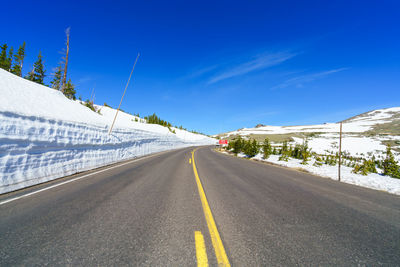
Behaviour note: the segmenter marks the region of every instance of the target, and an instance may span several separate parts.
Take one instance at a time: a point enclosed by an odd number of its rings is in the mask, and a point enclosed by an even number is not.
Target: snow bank
[[[358,174],[352,173],[352,168],[344,166],[341,166],[341,181],[347,183],[369,188],[388,192],[393,194],[400,195],[400,179],[393,178],[373,173],[369,174],[365,176]],[[283,166],[294,168],[301,168],[319,176],[330,178],[334,180],[338,180],[338,166],[332,166],[324,164],[320,166],[313,166],[315,159],[310,160],[307,165],[301,164],[302,160],[290,158],[288,162],[283,161],[279,161],[279,155],[272,155],[267,159],[262,159],[262,154],[258,154],[253,158],[258,160],[263,161],[269,162]],[[237,156],[245,156],[239,154]]]
[[[156,152],[189,146],[214,144],[216,140],[205,136],[173,128],[177,134],[172,133],[168,128],[158,125],[135,122],[135,117],[120,111],[112,135],[107,134],[116,110],[106,107],[97,106],[101,114],[92,111],[78,102],[67,99],[60,92],[24,79],[0,69],[0,98],[2,102],[0,106],[0,193],[8,192],[86,170]]]

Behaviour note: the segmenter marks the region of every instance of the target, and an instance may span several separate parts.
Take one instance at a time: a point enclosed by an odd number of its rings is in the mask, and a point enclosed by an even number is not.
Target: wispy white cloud
[[[332,74],[343,71],[343,70],[347,70],[349,68],[338,68],[340,69],[335,69],[327,71],[310,74],[298,76],[287,80],[275,86],[271,87],[272,90],[276,89],[280,89],[292,86],[301,87],[304,83],[308,83],[325,77]]]
[[[213,77],[208,81],[208,84],[212,84],[223,80],[237,76],[246,74],[250,72],[281,64],[282,63],[297,55],[296,53],[286,52],[278,52],[274,53],[262,54],[255,57],[249,61],[240,63],[236,66],[232,68],[228,69]]]
[[[209,66],[198,70],[190,73],[183,78],[190,78],[188,79],[199,77],[204,75],[205,74],[214,70],[219,66],[217,65],[212,65],[214,66]]]

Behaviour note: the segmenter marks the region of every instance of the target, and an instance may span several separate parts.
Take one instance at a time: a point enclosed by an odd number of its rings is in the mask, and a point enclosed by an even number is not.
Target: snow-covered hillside
[[[342,161],[348,165],[341,168],[341,180],[344,182],[379,190],[381,190],[400,195],[400,179],[382,175],[382,170],[378,168],[375,173],[370,173],[363,175],[354,172],[354,168],[356,164],[361,165],[363,160],[370,159],[378,160],[382,161],[386,156],[386,145],[390,143],[396,161],[400,161],[400,107],[383,109],[367,112],[343,121],[342,124],[343,131],[342,142],[342,150],[347,158]],[[272,142],[272,146],[281,147],[284,140],[288,141],[293,148],[296,144],[302,144],[306,141],[313,154],[308,162],[302,162],[302,160],[291,157],[285,159],[278,155],[271,155],[265,160],[262,154],[258,154],[253,158],[255,159],[293,168],[303,169],[312,173],[322,176],[334,179],[338,179],[338,171],[337,162],[332,164],[321,161],[317,162],[317,158],[323,158],[327,159],[338,154],[339,146],[339,139],[340,123],[325,123],[327,124],[298,126],[271,126],[259,125],[254,128],[246,128],[231,132],[219,135],[219,137],[233,139],[239,135],[247,139],[255,139],[261,142],[267,137]],[[238,156],[245,157],[244,153],[240,153]],[[352,157],[354,161],[349,161]]]
[[[343,133],[361,133],[373,129],[373,126],[392,122],[396,120],[400,120],[400,107],[390,108],[370,111],[343,121]],[[239,130],[226,133],[226,135],[234,135],[241,134],[239,135],[258,134],[282,134],[302,132],[310,132],[327,133],[338,132],[339,123],[326,123],[324,124],[296,126],[272,126],[264,125],[253,128],[244,128]]]
[[[392,107],[394,108],[381,109],[368,112],[343,121],[343,129],[342,150],[353,156],[366,156],[370,155],[381,156],[385,153],[386,143],[390,143],[394,149],[400,150],[400,107]],[[326,124],[297,126],[260,126],[253,128],[246,128],[218,135],[223,138],[231,138],[238,135],[245,137],[254,137],[258,136],[263,138],[272,136],[283,135],[291,139],[293,143],[302,143],[306,137],[309,146],[313,151],[319,154],[324,154],[328,151],[337,153],[339,141],[339,123],[324,123]],[[397,160],[400,160],[400,153],[395,153]]]
[[[107,133],[116,111],[107,107],[97,106],[100,110],[100,114],[95,112],[75,101],[69,100],[60,92],[24,79],[0,69],[0,97],[1,101],[0,110],[0,193],[4,193],[78,172],[151,153],[188,146],[214,144],[216,140],[206,136],[192,133],[171,127],[177,133],[172,133],[167,127],[135,121],[135,117],[120,111],[111,136]]]

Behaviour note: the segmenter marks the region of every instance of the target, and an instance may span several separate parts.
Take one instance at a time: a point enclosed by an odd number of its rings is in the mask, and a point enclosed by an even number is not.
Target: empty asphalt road
[[[0,265],[57,266],[192,266],[201,265],[264,266],[293,266],[297,265],[344,266],[400,266],[400,197],[393,195],[342,183],[283,168],[233,157],[216,152],[209,147],[202,147],[193,152],[193,147],[167,152],[101,169],[69,177],[47,184],[0,196]]]

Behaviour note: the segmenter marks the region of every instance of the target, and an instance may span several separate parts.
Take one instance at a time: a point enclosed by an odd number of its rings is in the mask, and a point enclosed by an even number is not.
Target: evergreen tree
[[[284,141],[281,149],[280,152],[281,155],[278,160],[283,161],[288,161],[289,159],[289,152],[290,154],[288,147],[287,141]]]
[[[267,137],[264,141],[262,148],[263,146],[263,158],[266,159],[269,157],[272,152],[272,148],[268,138]]]
[[[357,164],[355,165],[353,170],[351,171],[354,173],[359,173],[363,175],[367,175],[369,173],[377,173],[377,172],[374,160],[372,159],[368,160],[364,159],[363,162],[363,164]]]
[[[7,60],[6,69],[7,71],[11,71],[11,68],[13,60],[13,48],[11,47],[9,51],[9,54]]]
[[[304,140],[302,145],[301,148],[301,157],[303,160],[301,164],[306,165],[309,160],[311,156],[311,149],[308,148],[308,141],[306,140]]]
[[[70,99],[76,100],[76,95],[75,97],[76,92],[75,90],[75,86],[72,84],[71,79],[69,79],[65,86],[64,91],[65,92],[63,92],[66,97]]]
[[[153,124],[157,124],[161,125],[165,127],[172,127],[172,125],[171,123],[161,119],[154,113],[152,115],[146,116],[143,118],[148,122],[146,123]],[[194,132],[195,134],[195,131],[191,131]]]
[[[301,159],[302,157],[302,146],[300,144],[296,144],[294,148],[292,149],[291,149],[290,153],[291,157],[298,159]]]
[[[386,175],[396,178],[400,178],[400,167],[397,163],[391,151],[391,146],[389,145],[387,145],[386,157],[384,161],[383,162],[383,174]]]
[[[44,85],[45,70],[43,65],[41,52],[39,52],[38,59],[34,64],[34,74],[33,81],[40,84]]]
[[[318,167],[322,165],[323,163],[323,161],[321,157],[317,155],[315,158],[315,163],[312,165]]]
[[[7,44],[4,44],[4,45],[0,47],[1,48],[0,57],[0,68],[7,70],[8,70],[7,68],[8,64],[7,51]]]
[[[231,142],[234,144],[232,144],[233,148],[233,153],[236,155],[242,151],[244,139],[243,141],[240,135],[239,135],[237,140]]]
[[[88,99],[82,104],[87,107],[93,111],[96,112],[96,109],[95,109],[93,101],[91,101]],[[73,99],[75,99],[74,96]]]
[[[253,157],[257,155],[259,153],[260,149],[260,147],[255,139],[253,139],[251,147],[251,153],[253,154],[250,154],[254,156]]]
[[[254,138],[251,142],[250,138],[249,140],[245,141],[243,149],[243,152],[250,158],[251,158],[257,155],[259,151],[259,147],[256,140]]]
[[[24,42],[19,48],[17,52],[18,53],[14,55],[14,61],[15,61],[14,65],[11,70],[11,72],[19,76],[22,76],[22,71],[23,63],[25,55],[25,47],[26,43]]]
[[[288,142],[285,140],[282,145],[281,152],[281,154],[285,154],[283,153],[288,152]]]
[[[253,156],[251,154],[251,141],[249,140],[247,140],[243,142],[243,145],[242,152],[249,157]]]
[[[54,72],[54,77],[52,81],[51,82],[51,87],[56,90],[60,90],[61,89],[61,85],[62,69],[60,64],[57,68],[55,74]]]
[[[25,76],[25,79],[32,81],[34,81],[34,66],[31,71]]]

